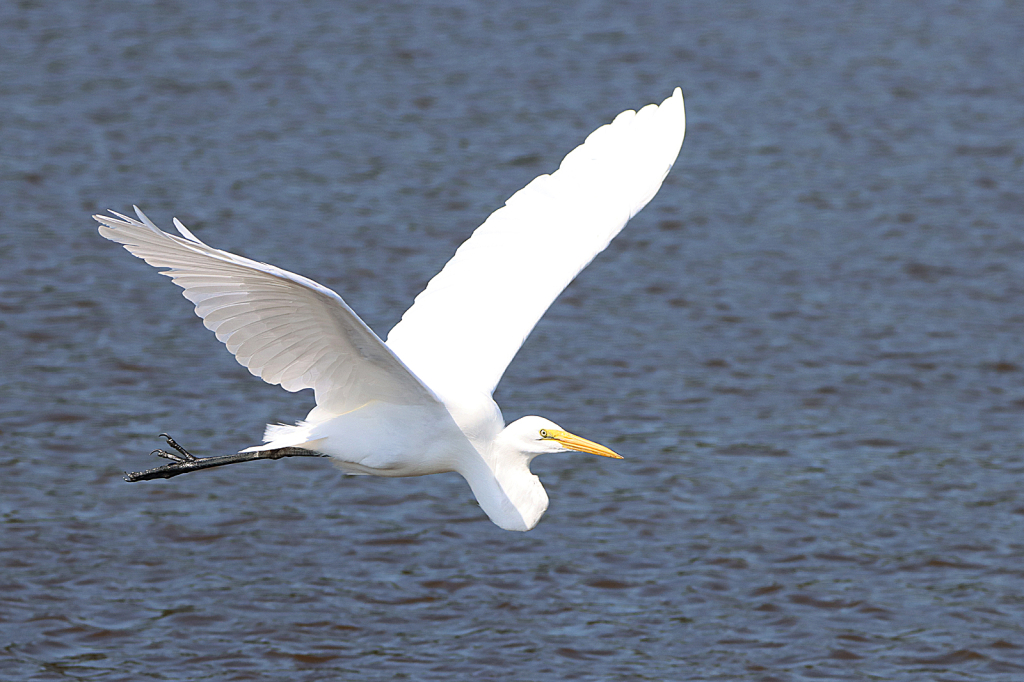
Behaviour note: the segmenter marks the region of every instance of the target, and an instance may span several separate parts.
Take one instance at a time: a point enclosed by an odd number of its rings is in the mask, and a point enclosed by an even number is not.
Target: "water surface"
[[[1024,423],[1024,200],[1021,195],[1024,18],[1003,3],[853,3],[821,10],[803,3],[650,2],[638,13],[620,3],[194,4],[25,2],[0,5],[0,400],[0,666],[7,680],[577,679],[581,680],[1014,679],[1024,675],[1022,427]],[[175,214],[208,243],[308,275],[338,291],[382,336],[476,224],[621,109],[663,100],[679,84],[687,96],[688,132],[680,160],[657,197],[554,305],[511,366],[496,395],[508,419],[539,413],[625,454],[624,462],[570,455],[534,461],[553,501],[540,526],[526,535],[504,532],[488,522],[457,475],[402,480],[348,478],[318,459],[245,464],[156,483],[125,485],[120,472],[147,467],[163,430],[199,454],[228,453],[257,442],[265,422],[301,419],[312,399],[264,385],[234,363],[169,282],[97,235],[88,214],[138,203],[162,226]]]

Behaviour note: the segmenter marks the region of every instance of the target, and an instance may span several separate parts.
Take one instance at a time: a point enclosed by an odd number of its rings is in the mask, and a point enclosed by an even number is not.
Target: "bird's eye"
[[[548,438],[548,434],[547,430],[543,429],[541,429],[539,433],[541,438]]]

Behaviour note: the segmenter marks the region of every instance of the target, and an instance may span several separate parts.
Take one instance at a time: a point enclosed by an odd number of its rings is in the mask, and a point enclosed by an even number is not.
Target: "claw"
[[[154,455],[180,463],[194,460],[195,458],[190,456],[187,458],[179,454],[171,453],[161,449],[156,449],[149,454]]]
[[[179,457],[162,450],[154,450],[153,454],[180,462],[197,460],[198,459],[181,446],[169,435],[164,432],[158,435],[165,438],[168,445],[182,455]]]

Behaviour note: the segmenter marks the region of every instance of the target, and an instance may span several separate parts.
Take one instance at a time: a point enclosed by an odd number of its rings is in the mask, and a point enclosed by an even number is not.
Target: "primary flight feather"
[[[242,452],[315,452],[330,456],[348,473],[387,476],[408,476],[454,471],[466,478],[485,513],[504,529],[525,531],[535,527],[549,502],[540,480],[529,471],[530,461],[539,454],[572,450],[618,458],[613,451],[569,433],[544,418],[527,416],[507,426],[491,396],[502,374],[543,313],[570,282],[655,195],[679,154],[685,130],[684,98],[678,88],[664,103],[622,113],[566,156],[556,172],[536,178],[491,215],[456,252],[382,342],[336,293],[305,277],[205,245],[175,219],[179,236],[162,232],[136,207],[137,220],[117,213],[95,216],[101,234],[172,278],[204,322],[251,373],[290,391],[313,388],[317,406],[297,426],[268,425],[263,444]]]

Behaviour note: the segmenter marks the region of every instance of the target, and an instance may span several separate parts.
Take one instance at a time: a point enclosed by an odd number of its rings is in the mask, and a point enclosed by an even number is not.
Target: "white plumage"
[[[661,104],[622,113],[567,155],[556,172],[536,178],[485,221],[430,282],[383,343],[336,293],[302,276],[207,246],[174,219],[180,237],[162,232],[137,208],[138,221],[123,215],[96,216],[100,233],[172,278],[204,322],[251,373],[290,391],[313,388],[317,406],[296,426],[268,426],[264,444],[248,450],[298,447],[328,454],[349,473],[400,476],[456,471],[466,478],[482,508],[497,525],[510,530],[530,530],[546,510],[548,499],[539,481],[529,470],[530,459],[541,453],[574,450],[617,457],[612,451],[566,432],[541,417],[526,417],[506,426],[491,395],[508,364],[544,312],[567,285],[654,196],[679,153],[685,130],[684,102],[679,88]]]

